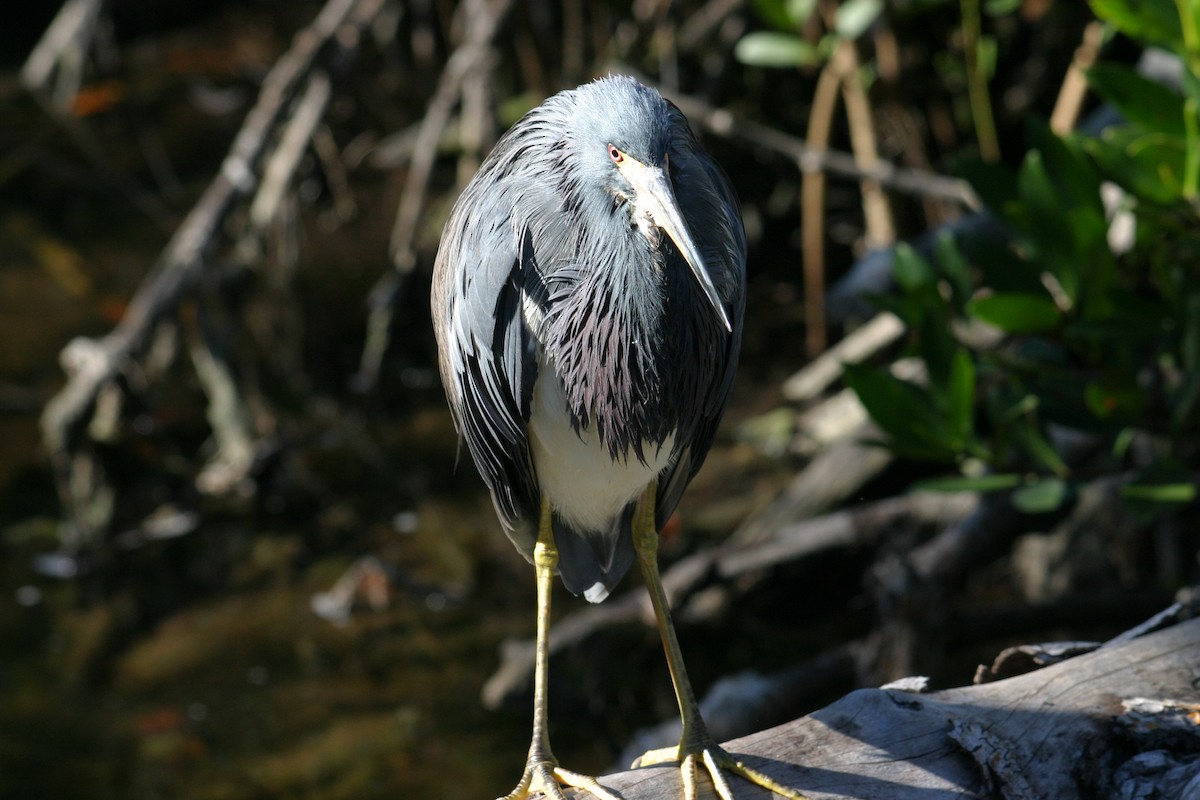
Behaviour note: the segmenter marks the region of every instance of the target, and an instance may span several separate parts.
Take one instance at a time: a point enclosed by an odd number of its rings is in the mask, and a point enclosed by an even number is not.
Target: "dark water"
[[[75,559],[58,558],[59,509],[39,445],[35,402],[3,417],[0,599],[0,796],[65,798],[384,797],[496,796],[517,778],[527,744],[529,696],[519,693],[503,710],[484,711],[478,693],[498,662],[500,641],[531,634],[534,605],[532,571],[500,535],[489,503],[468,464],[453,472],[454,436],[435,386],[393,416],[374,408],[313,426],[315,439],[294,444],[285,458],[300,462],[263,478],[254,497],[194,504],[164,495],[165,504],[195,509],[197,527],[173,539],[109,541]],[[632,731],[671,713],[669,687],[654,631],[637,627],[614,632],[553,663],[553,728],[558,754],[575,769],[603,771]],[[81,329],[104,327],[91,296],[71,300],[45,266],[31,260],[4,275],[21,275],[23,302],[4,309],[6,323],[23,307],[41,332],[27,342],[4,336],[1,355],[41,398],[59,381],[52,366],[56,348]],[[719,530],[742,511],[750,453],[723,442],[684,511],[697,530],[668,544],[668,558],[708,524]],[[336,624],[313,613],[313,601],[364,555],[374,558],[377,607],[371,607],[365,586],[348,620]],[[150,470],[159,451],[132,433],[117,448],[150,448],[120,481],[132,506],[145,502],[137,493],[162,491]],[[706,669],[702,658],[711,645],[684,629],[700,683],[725,664]],[[387,469],[419,480],[382,480],[369,461],[377,449],[389,458]],[[556,609],[560,615],[583,605],[559,590]],[[67,565],[83,571],[76,577],[50,577],[44,572]],[[724,661],[748,666],[750,651]],[[353,304],[326,313],[357,314]],[[320,487],[294,485],[303,476]],[[126,250],[133,261],[149,255]]]

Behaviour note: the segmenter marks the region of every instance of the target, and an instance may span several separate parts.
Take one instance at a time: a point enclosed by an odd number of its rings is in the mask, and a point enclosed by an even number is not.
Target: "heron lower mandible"
[[[683,739],[665,757],[680,760],[687,800],[695,797],[698,770],[705,768],[723,799],[733,800],[725,770],[793,799],[802,796],[734,760],[707,733],[685,670],[657,565],[658,534],[709,450],[732,387],[742,330],[747,246],[737,200],[725,174],[700,147],[681,112],[657,92],[628,77],[612,76],[554,95],[505,133],[455,205],[443,231],[433,279],[432,308],[442,378],[456,425],[491,493],[496,510],[511,541],[536,566],[538,606],[533,737],[524,774],[508,800],[519,800],[537,788],[556,800],[566,800],[559,784],[581,787],[606,800],[615,798],[592,779],[560,768],[551,751],[547,729],[547,639],[552,579],[557,572],[570,591],[601,602],[636,558],[648,584],[683,722]]]

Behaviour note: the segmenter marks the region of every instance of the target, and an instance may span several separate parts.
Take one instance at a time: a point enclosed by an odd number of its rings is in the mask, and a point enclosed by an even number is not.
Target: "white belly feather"
[[[594,430],[583,429],[578,435],[572,427],[561,382],[551,366],[539,357],[539,377],[535,385],[529,427],[531,453],[541,491],[564,521],[578,529],[592,531],[607,530],[624,507],[638,496],[671,463],[675,435],[669,435],[659,448],[648,446],[644,451],[646,463],[640,462],[632,451],[614,461],[606,445],[601,443]]]

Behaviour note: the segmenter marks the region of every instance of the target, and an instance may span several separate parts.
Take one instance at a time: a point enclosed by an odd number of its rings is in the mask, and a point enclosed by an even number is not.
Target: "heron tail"
[[[634,505],[630,503],[614,521],[609,531],[581,532],[566,524],[555,515],[554,522],[554,534],[559,553],[559,573],[566,588],[577,596],[582,594],[589,602],[597,603],[603,601],[633,563],[635,553],[629,531]]]

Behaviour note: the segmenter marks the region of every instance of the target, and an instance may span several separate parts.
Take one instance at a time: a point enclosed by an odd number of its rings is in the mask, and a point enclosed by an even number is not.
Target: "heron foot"
[[[603,787],[592,777],[561,768],[553,759],[541,760],[531,759],[527,765],[521,779],[513,791],[498,800],[525,800],[535,793],[540,793],[551,800],[567,800],[562,788],[564,786],[585,790],[600,800],[622,800],[618,796]]]
[[[810,800],[806,796],[745,765],[714,742],[710,741],[684,752],[682,747],[676,746],[648,751],[633,763],[634,768],[656,764],[675,762],[679,763],[684,791],[684,800],[698,800],[698,776],[702,766],[709,776],[718,796],[723,800],[736,800],[733,790],[725,773],[730,773],[790,800]]]

